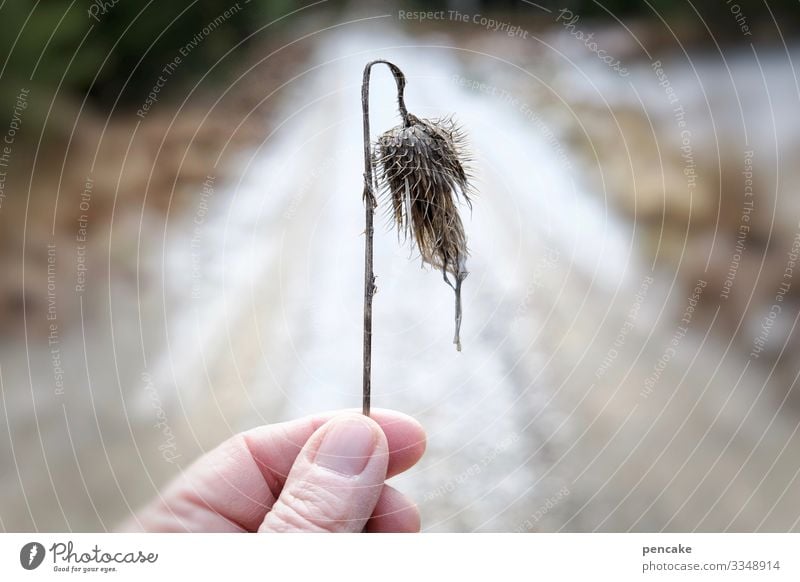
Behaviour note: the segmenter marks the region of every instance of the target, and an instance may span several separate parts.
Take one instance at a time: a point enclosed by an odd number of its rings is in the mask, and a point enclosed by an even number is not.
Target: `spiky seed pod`
[[[386,132],[379,137],[376,150],[380,184],[385,195],[391,199],[391,209],[398,232],[411,237],[419,250],[422,261],[442,271],[444,279],[455,291],[456,306],[454,342],[460,352],[461,298],[461,284],[468,274],[466,263],[468,252],[465,233],[457,205],[459,197],[471,207],[469,180],[466,164],[464,135],[451,119],[428,120],[407,113],[402,124]]]

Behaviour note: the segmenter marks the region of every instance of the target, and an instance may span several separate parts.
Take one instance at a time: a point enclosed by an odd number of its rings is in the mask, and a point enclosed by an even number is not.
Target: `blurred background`
[[[422,462],[394,483],[419,502],[426,531],[797,531],[800,527],[799,437],[800,196],[800,94],[796,1],[513,1],[383,2],[227,0],[151,2],[54,0],[0,4],[0,265],[0,528],[5,531],[110,531],[196,458],[240,430],[316,412],[360,406],[363,232],[360,82],[365,62],[386,57],[406,72],[408,110],[421,117],[455,116],[470,138],[476,200],[464,216],[471,253],[464,298],[463,353],[452,347],[452,293],[381,220],[377,234],[373,404],[415,415],[429,431],[429,448]],[[391,74],[376,67],[371,89],[373,138],[398,122]]]

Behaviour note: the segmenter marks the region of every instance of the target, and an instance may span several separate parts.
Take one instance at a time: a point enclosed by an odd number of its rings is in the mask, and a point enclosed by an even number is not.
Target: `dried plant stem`
[[[464,278],[460,275],[455,277],[455,284],[454,288],[455,296],[455,331],[453,343],[456,345],[457,351],[461,351],[462,349],[460,337],[460,331],[462,320],[461,289],[462,283]]]
[[[376,289],[373,263],[374,213],[377,204],[373,174],[373,161],[370,143],[369,104],[369,87],[371,67],[381,62],[389,67],[395,79],[397,87],[398,106],[404,123],[407,127],[410,123],[403,97],[405,78],[401,70],[393,64],[384,60],[375,60],[367,64],[364,69],[362,85],[363,137],[364,153],[364,188],[363,197],[365,208],[365,259],[363,345],[362,413],[369,417],[371,398],[372,320],[372,310],[373,299]]]

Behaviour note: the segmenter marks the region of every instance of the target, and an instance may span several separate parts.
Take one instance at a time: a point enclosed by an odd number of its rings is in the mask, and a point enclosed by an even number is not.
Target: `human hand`
[[[421,426],[409,416],[393,411],[377,409],[370,418],[354,413],[330,413],[253,429],[233,437],[199,459],[161,493],[159,497],[123,525],[124,531],[180,532],[419,532],[420,518],[416,505],[400,492],[385,484],[385,480],[413,466],[425,451],[425,433]]]

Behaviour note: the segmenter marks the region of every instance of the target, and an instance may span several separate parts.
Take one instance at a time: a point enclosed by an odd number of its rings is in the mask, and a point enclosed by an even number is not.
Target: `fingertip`
[[[417,463],[424,454],[427,444],[427,438],[425,430],[417,420],[410,416],[396,411],[383,409],[374,409],[371,416],[381,427],[386,435],[390,457],[388,472],[390,477],[398,474],[408,469]]]
[[[358,414],[346,412],[333,417],[315,432],[305,448],[308,460],[318,465],[353,476],[361,473],[366,467],[371,465],[372,472],[379,472],[381,481],[385,478],[389,455],[387,439],[380,425],[371,418]]]
[[[419,508],[414,502],[405,495],[390,486],[385,485],[371,517],[366,526],[364,531],[368,533],[418,533],[421,528],[421,520]]]

